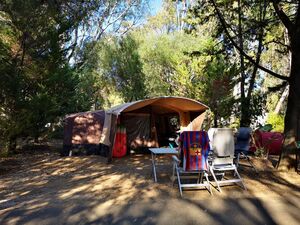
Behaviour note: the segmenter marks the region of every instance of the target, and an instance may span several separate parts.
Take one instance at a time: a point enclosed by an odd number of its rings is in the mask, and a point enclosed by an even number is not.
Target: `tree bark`
[[[288,95],[289,91],[289,86],[287,85],[284,90],[279,100],[276,105],[274,112],[275,114],[279,114],[281,110],[282,106],[283,108],[283,103],[284,103]]]
[[[291,169],[296,168],[296,141],[300,141],[300,40],[299,42],[300,36],[300,29],[298,28],[292,37],[291,44],[292,57],[290,77],[290,83],[288,101],[287,105],[287,109],[284,122],[285,124],[284,134],[285,138],[283,143],[282,150],[278,164],[278,169],[281,170],[286,171]]]
[[[276,12],[278,16],[286,27],[288,31],[288,35],[290,40],[291,62],[291,67],[289,83],[289,93],[287,107],[284,124],[285,125],[284,132],[285,137],[279,161],[277,167],[280,170],[286,171],[292,169],[296,169],[296,141],[300,141],[300,3],[297,7],[297,15],[294,23],[292,23],[282,10],[278,3],[274,0],[273,1],[273,5]]]
[[[240,58],[240,80],[241,108],[241,117],[240,126],[249,126],[250,122],[251,121],[247,119],[250,117],[246,114],[248,114],[248,108],[245,97],[245,71],[244,56],[241,54],[239,54]],[[243,41],[242,26],[242,17],[241,2],[242,1],[238,0],[238,40],[239,46],[242,51],[244,51]]]

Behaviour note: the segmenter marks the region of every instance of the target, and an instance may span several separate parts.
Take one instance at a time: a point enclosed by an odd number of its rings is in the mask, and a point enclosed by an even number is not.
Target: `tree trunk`
[[[292,57],[290,77],[290,89],[288,98],[287,109],[285,117],[285,127],[284,131],[285,139],[283,145],[282,150],[278,164],[278,169],[286,171],[291,169],[296,168],[296,162],[295,158],[296,154],[296,144],[295,142],[300,140],[300,79],[300,41],[297,40],[300,35],[300,31],[296,32],[297,34],[292,37],[291,45]]]
[[[289,86],[286,86],[286,87],[283,92],[277,104],[276,103],[276,107],[274,111],[275,114],[279,114],[284,103],[288,95],[289,91]]]
[[[241,54],[239,54],[240,58],[240,75],[241,77],[240,82],[241,102],[241,117],[240,126],[247,126],[250,124],[250,120],[249,122],[247,121],[249,116],[247,115],[248,113],[248,107],[245,96],[245,71],[244,56]],[[243,51],[244,47],[243,46],[243,40],[242,21],[242,17],[241,2],[242,1],[238,0],[238,36],[239,46],[242,51]]]
[[[250,103],[250,98],[243,98],[241,101],[241,114],[240,127],[249,127],[251,123],[251,117],[250,113],[251,113],[249,109]]]
[[[258,69],[258,68],[257,64],[259,64],[261,57],[262,52],[263,50],[263,46],[264,28],[262,25],[259,30],[258,40],[258,44],[257,49],[255,62],[257,62],[253,66],[253,70],[250,78],[248,90],[247,95],[245,93],[245,87],[243,88],[244,93],[244,97],[242,94],[241,105],[241,116],[240,127],[249,127],[251,123],[251,118],[253,112],[249,111],[249,107],[251,103],[252,94],[254,87],[255,82]],[[260,3],[260,11],[259,22],[262,23],[265,21],[266,11],[267,5],[265,0],[264,1]],[[245,80],[244,82],[243,80],[243,85],[245,86]],[[242,51],[243,50],[243,46],[241,46]]]
[[[296,149],[296,145],[295,144],[298,139],[299,141],[299,127],[300,123],[299,118],[299,113],[300,109],[299,106],[300,102],[300,98],[295,97],[296,93],[295,92],[300,90],[295,90],[295,84],[291,84],[290,89],[290,93],[288,99],[288,104],[285,119],[285,124],[284,135],[285,137],[280,158],[278,165],[278,169],[281,170],[286,171],[296,167],[295,154]],[[300,87],[300,82],[298,82],[298,87]],[[298,95],[299,97],[299,92]]]

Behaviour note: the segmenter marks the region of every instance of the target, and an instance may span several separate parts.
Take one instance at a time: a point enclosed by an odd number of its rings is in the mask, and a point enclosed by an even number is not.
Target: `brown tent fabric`
[[[105,110],[97,110],[99,111],[83,112],[74,114],[66,116],[64,123],[64,131],[63,150],[64,148],[62,155],[66,155],[69,150],[73,148],[83,148],[88,149],[95,152],[99,147],[99,142],[101,135],[103,127],[105,116]]]
[[[150,115],[148,114],[142,114],[130,115],[130,114],[124,116],[122,122],[124,125],[126,129],[127,137],[128,147],[135,148],[136,148],[141,145],[145,146],[148,141],[151,140],[150,131],[150,127],[146,125],[150,124]]]

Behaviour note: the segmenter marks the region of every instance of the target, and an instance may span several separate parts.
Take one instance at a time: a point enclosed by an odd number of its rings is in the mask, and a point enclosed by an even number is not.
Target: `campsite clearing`
[[[150,154],[129,156],[124,158],[114,160],[112,164],[106,164],[107,159],[100,156],[61,157],[56,153],[45,151],[39,153],[18,155],[0,161],[0,224],[141,224],[244,224],[299,224],[300,218],[300,176],[295,173],[282,173],[274,170],[270,161],[255,158],[254,162],[259,171],[258,175],[250,168],[246,167],[240,170],[248,190],[244,191],[235,185],[223,188],[223,194],[213,189],[214,196],[210,196],[206,190],[184,191],[184,198],[180,198],[176,184],[173,188],[170,177],[172,171],[171,160],[165,157],[165,165],[159,168],[159,183],[154,183],[151,174],[151,165]]]

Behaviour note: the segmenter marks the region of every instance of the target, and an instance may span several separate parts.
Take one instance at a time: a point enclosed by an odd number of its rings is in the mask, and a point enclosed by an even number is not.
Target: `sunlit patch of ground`
[[[158,183],[154,183],[151,173],[151,166],[150,155],[135,155],[120,159],[116,159],[112,164],[106,164],[106,158],[98,156],[60,157],[57,153],[48,153],[20,155],[10,159],[9,163],[4,160],[0,161],[0,224],[289,224],[299,224],[300,218],[300,176],[295,173],[284,173],[275,171],[271,162],[267,160],[255,159],[254,162],[258,170],[258,174],[249,167],[241,167],[240,173],[244,180],[248,191],[245,191],[238,186],[225,186],[221,194],[213,187],[213,197],[206,190],[192,191],[184,191],[184,198],[180,198],[176,182],[173,187],[171,180],[172,168],[170,157],[161,159],[165,165],[158,167]]]

